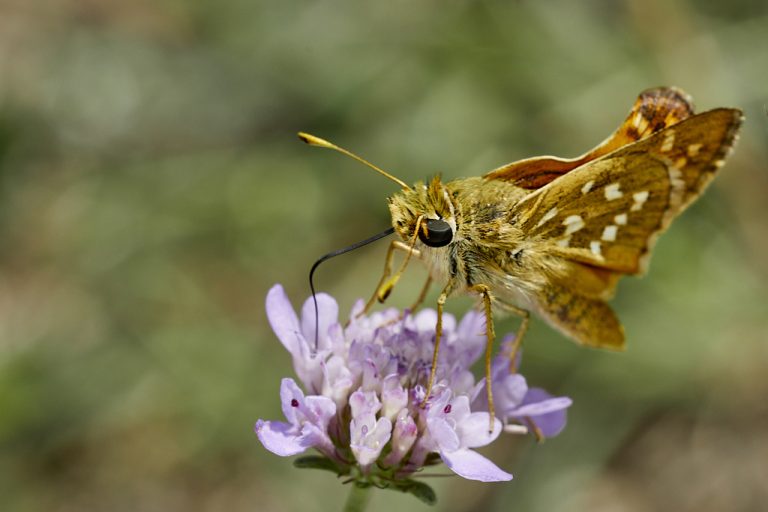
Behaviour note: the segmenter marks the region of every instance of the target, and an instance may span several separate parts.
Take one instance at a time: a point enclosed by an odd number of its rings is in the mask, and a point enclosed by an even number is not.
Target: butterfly
[[[581,345],[618,350],[625,348],[624,329],[607,301],[612,297],[620,276],[645,274],[655,242],[677,216],[703,193],[730,153],[744,118],[740,109],[719,108],[696,114],[689,95],[672,86],[643,90],[620,127],[599,145],[578,158],[536,157],[507,164],[478,177],[462,178],[445,182],[438,176],[411,186],[342,148],[306,133],[299,136],[308,143],[337,150],[355,158],[395,181],[402,189],[388,198],[393,230],[401,239],[392,242],[387,255],[384,274],[368,307],[387,298],[411,257],[424,261],[430,273],[426,287],[433,281],[443,286],[437,303],[436,343],[428,391],[434,383],[445,300],[457,294],[479,294],[487,316],[486,375],[490,375],[491,347],[495,337],[491,312],[496,308],[519,315],[522,319],[510,357],[514,357],[528,325],[530,311]],[[397,250],[407,254],[399,270],[392,272],[393,256]],[[492,410],[491,386],[487,389]]]

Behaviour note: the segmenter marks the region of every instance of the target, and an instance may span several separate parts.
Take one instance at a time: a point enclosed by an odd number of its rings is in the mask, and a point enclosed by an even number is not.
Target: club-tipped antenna
[[[401,180],[397,178],[375,165],[353,153],[330,142],[310,134],[299,132],[298,135],[301,140],[310,145],[334,150],[352,158],[381,174],[399,185],[405,190],[409,190],[412,188]]]
[[[319,336],[319,312],[317,299],[313,282],[313,275],[318,266],[325,261],[339,255],[346,253],[364,246],[394,233],[394,227],[390,228],[362,241],[353,244],[344,248],[333,251],[323,256],[316,261],[311,268],[309,276],[309,282],[314,305],[315,319],[315,330],[314,353],[317,353]]]

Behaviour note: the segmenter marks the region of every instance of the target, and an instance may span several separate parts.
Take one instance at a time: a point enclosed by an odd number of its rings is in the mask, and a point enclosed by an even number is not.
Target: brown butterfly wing
[[[553,283],[536,303],[537,313],[552,326],[581,345],[611,350],[623,350],[625,346],[625,340],[624,329],[612,309],[605,301],[588,297],[575,292],[569,286]]]
[[[531,239],[548,246],[551,254],[573,261],[624,274],[642,274],[647,268],[647,260],[655,238],[701,193],[717,172],[734,143],[742,118],[740,110],[721,108],[699,114],[583,166],[531,193],[518,204],[521,228]]]
[[[619,148],[647,137],[663,129],[673,125],[693,115],[694,110],[691,98],[681,90],[673,87],[664,87],[646,90],[640,94],[628,116],[615,132],[599,145],[582,156],[572,159],[564,159],[550,156],[536,157],[511,163],[496,169],[485,175],[486,179],[510,181],[519,187],[526,189],[537,189],[559,177],[588,162],[610,153]]]
[[[735,142],[742,117],[740,110],[722,108],[699,114],[589,163],[532,192],[517,205],[520,210],[518,222],[534,244],[550,255],[563,261],[564,272],[552,278],[550,285],[541,290],[534,303],[539,314],[551,324],[581,344],[610,349],[622,349],[624,342],[623,331],[611,309],[604,301],[611,295],[619,277],[624,274],[641,274],[646,271],[655,240],[685,208],[699,196],[714,177]]]

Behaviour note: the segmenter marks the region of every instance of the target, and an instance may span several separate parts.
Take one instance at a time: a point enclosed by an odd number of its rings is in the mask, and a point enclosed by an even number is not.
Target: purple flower
[[[283,412],[288,422],[275,422],[259,420],[256,425],[255,430],[262,444],[269,450],[278,455],[285,456],[301,453],[308,448],[314,447],[325,453],[333,453],[333,445],[327,431],[330,419],[336,414],[336,406],[333,401],[323,396],[313,396],[305,397],[303,393],[292,379],[286,378],[282,381],[280,394],[283,407]]]
[[[351,395],[349,403],[352,418],[350,424],[350,446],[352,453],[364,472],[367,472],[369,466],[377,460],[391,436],[392,426],[391,420],[386,417],[376,417],[381,408],[381,404],[375,392],[358,390]]]
[[[569,397],[555,397],[540,388],[529,388],[525,378],[518,373],[509,373],[509,355],[514,339],[511,335],[504,340],[499,354],[494,360],[492,367],[493,392],[496,414],[505,422],[505,430],[509,432],[526,431],[531,428],[538,438],[554,437],[564,429],[566,422],[566,409],[573,403]],[[483,380],[481,390],[473,404],[477,407],[487,407]],[[516,366],[520,364],[518,359]]]
[[[282,287],[276,284],[268,293],[266,303],[268,319],[276,335],[292,356],[295,371],[307,394],[291,379],[282,379],[281,398],[285,422],[258,420],[255,431],[265,448],[281,456],[293,455],[315,448],[331,462],[338,472],[370,484],[407,488],[404,482],[425,466],[438,462],[435,454],[454,472],[464,478],[488,482],[509,480],[513,477],[473,449],[490,444],[503,432],[533,430],[540,435],[556,435],[564,427],[569,398],[554,398],[538,388],[529,389],[522,375],[508,372],[508,361],[502,353],[494,364],[493,380],[497,417],[491,423],[482,390],[485,380],[477,382],[469,369],[481,356],[485,346],[484,315],[475,311],[468,312],[458,324],[453,316],[445,314],[443,321],[444,336],[439,356],[435,385],[430,398],[424,395],[431,365],[436,319],[435,310],[425,310],[415,315],[390,309],[363,316],[363,301],[356,302],[346,327],[339,322],[337,303],[327,294],[318,294],[318,345],[315,351],[315,318],[312,300],[305,301],[300,318],[296,315]]]
[[[471,412],[469,397],[465,395],[451,397],[452,393],[445,389],[442,394],[433,404],[427,414],[427,435],[422,438],[422,442],[434,451],[438,451],[441,458],[449,468],[464,478],[483,481],[500,481],[512,479],[512,475],[501,470],[490,461],[471,449],[487,445],[496,439],[501,431],[501,422],[494,418],[493,430],[489,433],[489,412]]]

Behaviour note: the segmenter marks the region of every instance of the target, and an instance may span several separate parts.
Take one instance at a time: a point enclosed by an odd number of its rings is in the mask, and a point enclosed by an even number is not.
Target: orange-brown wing
[[[642,91],[626,119],[613,134],[596,147],[583,155],[573,159],[564,159],[550,156],[536,157],[511,163],[496,169],[485,175],[486,179],[510,181],[519,187],[526,189],[537,189],[549,183],[555,179],[588,162],[596,159],[624,146],[645,138],[663,129],[673,125],[693,115],[694,111],[691,97],[681,90],[673,87],[662,87]]]
[[[571,262],[576,262],[623,274],[640,274],[645,272],[654,240],[699,195],[714,177],[733,145],[742,119],[741,110],[721,108],[693,116],[648,138],[621,148],[572,172],[529,194],[518,203],[519,214],[518,223],[527,236],[550,253]]]
[[[552,283],[546,290],[541,292],[534,300],[534,306],[538,314],[546,321],[565,335],[582,345],[597,348],[612,350],[623,350],[625,346],[624,330],[612,309],[607,303],[600,299],[591,298],[578,293],[571,287],[556,283]]]
[[[622,274],[614,271],[575,261],[566,260],[560,273],[551,277],[553,283],[559,283],[574,290],[577,290],[579,294],[591,299],[607,300],[612,298],[615,293],[616,286]]]

